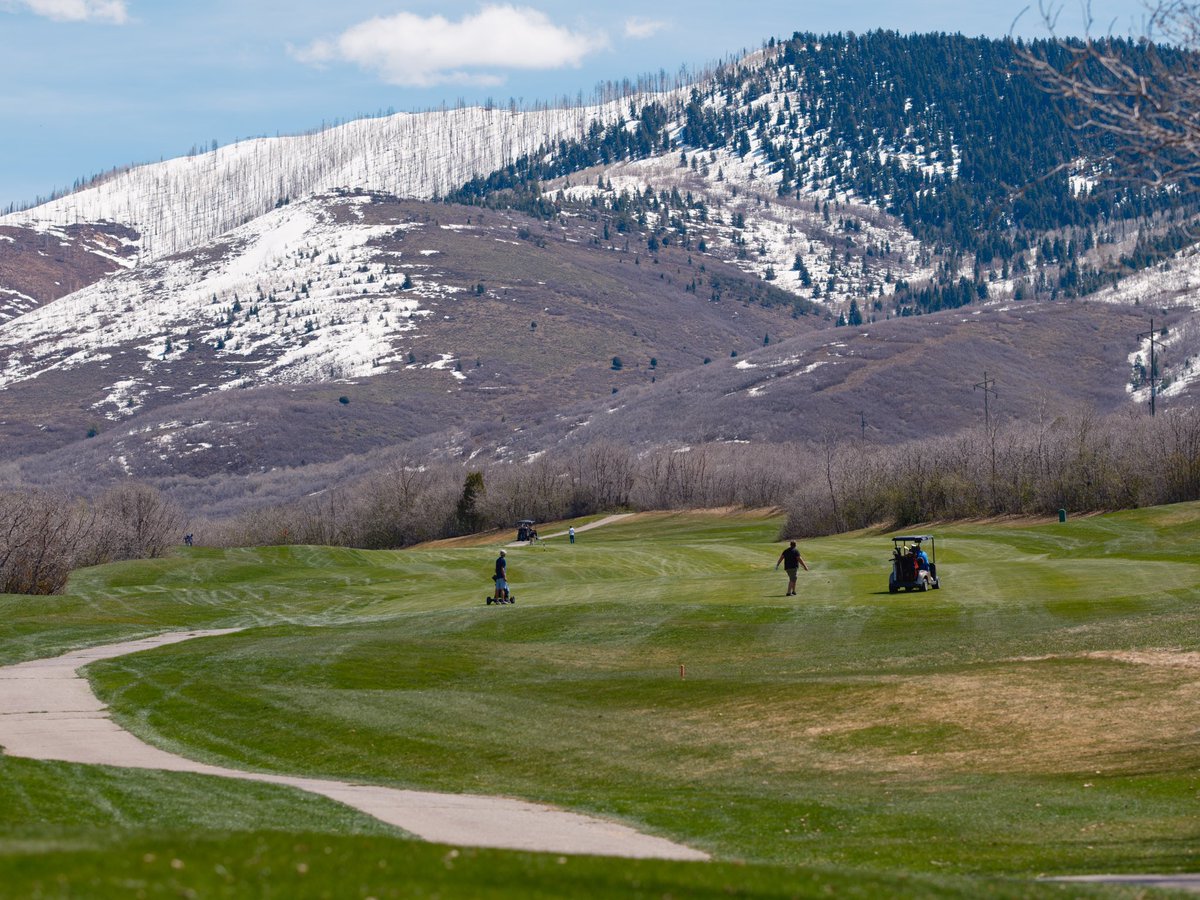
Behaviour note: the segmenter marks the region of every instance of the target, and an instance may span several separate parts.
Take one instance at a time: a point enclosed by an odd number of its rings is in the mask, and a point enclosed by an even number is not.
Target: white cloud
[[[126,0],[9,0],[1,5],[6,9],[26,9],[34,14],[55,20],[71,22],[98,21],[120,24],[126,23],[129,19]]]
[[[532,8],[509,5],[489,5],[455,23],[437,15],[425,17],[410,13],[374,18],[353,26],[332,40],[319,40],[303,48],[291,48],[292,55],[301,62],[316,65],[347,61],[377,72],[386,82],[406,86],[426,86],[443,83],[499,84],[503,80],[496,70],[511,69],[550,69],[579,65],[586,55],[607,46],[606,36],[574,32],[554,24],[545,14]]]
[[[666,27],[667,23],[663,21],[647,19],[642,17],[631,17],[624,23],[624,33],[626,37],[636,39],[646,39],[653,36]]]

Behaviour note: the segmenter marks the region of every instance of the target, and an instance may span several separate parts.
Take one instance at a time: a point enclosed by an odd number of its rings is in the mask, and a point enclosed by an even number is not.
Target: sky
[[[156,161],[248,137],[295,133],[366,114],[435,108],[443,104],[550,100],[591,96],[597,84],[708,64],[797,31],[936,31],[995,36],[1045,36],[1037,5],[1023,14],[1024,0],[771,0],[715,4],[704,0],[613,0],[586,4],[556,0],[188,0],[0,0],[0,209],[25,204],[116,166]],[[1091,0],[1092,33],[1140,34],[1145,12],[1140,0]],[[1059,11],[1057,33],[1081,34],[1088,23],[1083,6],[1064,2]]]

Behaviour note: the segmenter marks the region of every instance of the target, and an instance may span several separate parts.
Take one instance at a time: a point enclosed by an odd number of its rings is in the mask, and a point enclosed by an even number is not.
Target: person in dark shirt
[[[506,575],[506,552],[501,550],[499,556],[496,560],[495,565],[495,573],[494,577],[495,587],[494,600],[507,601],[509,598],[509,592]]]
[[[796,596],[796,589],[798,569],[802,566],[806,572],[808,568],[801,556],[795,541],[791,541],[788,548],[783,550],[775,566],[776,571],[782,563],[789,578],[786,596]]]

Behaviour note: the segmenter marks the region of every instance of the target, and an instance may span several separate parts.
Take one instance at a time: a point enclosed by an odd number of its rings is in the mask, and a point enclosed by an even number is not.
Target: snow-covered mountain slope
[[[703,278],[721,278],[725,301],[716,303],[688,289],[702,265],[681,248],[669,247],[652,260],[603,240],[601,223],[577,217],[549,224],[509,211],[488,211],[361,193],[333,192],[281,207],[193,251],[139,266],[0,325],[0,437],[16,456],[78,446],[54,466],[162,476],[173,464],[199,475],[325,460],[464,423],[541,414],[559,404],[591,400],[741,350],[822,326],[813,316],[792,317],[787,295],[711,258]],[[482,453],[470,428],[440,443],[443,453]]]
[[[202,347],[214,349],[246,374],[218,385],[223,389],[251,383],[291,383],[359,377],[384,371],[396,358],[398,344],[429,312],[422,304],[431,296],[454,290],[424,279],[425,259],[406,260],[393,271],[373,261],[372,240],[406,226],[362,224],[358,205],[371,202],[367,194],[343,199],[317,198],[283,206],[229,233],[207,252],[181,255],[142,266],[137,272],[109,278],[0,326],[1,387],[51,372],[104,361],[119,347],[135,347],[142,357],[141,373],[116,380],[97,410],[114,417],[131,414],[156,387],[156,370]],[[406,277],[417,276],[412,289],[396,297]],[[210,391],[215,385],[193,385],[186,393]]]
[[[152,260],[189,249],[248,222],[284,202],[341,187],[389,193],[401,197],[428,198],[448,192],[474,176],[487,173],[562,137],[581,137],[593,121],[612,122],[642,103],[636,99],[591,106],[530,110],[475,107],[364,119],[305,135],[247,140],[205,153],[132,168],[88,188],[31,209],[0,218],[0,224],[40,228],[87,222],[114,222],[131,227],[141,234],[140,251]]]
[[[136,257],[136,233],[124,227],[112,225],[81,224],[62,226],[47,226],[35,229],[0,225],[0,324],[94,282],[108,274],[132,267]]]

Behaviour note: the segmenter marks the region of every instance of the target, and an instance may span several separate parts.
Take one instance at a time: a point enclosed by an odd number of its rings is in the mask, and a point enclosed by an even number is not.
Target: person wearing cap
[[[501,549],[495,563],[495,573],[494,577],[495,587],[494,599],[505,601],[509,600],[509,591],[506,576],[506,552]]]
[[[928,572],[930,568],[929,560],[927,555],[918,543],[916,546],[916,554],[918,561],[918,566],[919,570]]]

